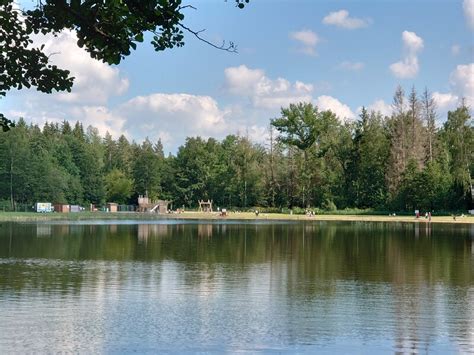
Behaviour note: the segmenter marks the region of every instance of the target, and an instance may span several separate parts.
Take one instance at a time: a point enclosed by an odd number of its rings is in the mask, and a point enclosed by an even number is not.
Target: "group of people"
[[[428,219],[430,222],[431,220],[432,214],[431,216],[431,211],[427,212],[425,212],[425,219]],[[420,218],[420,214],[419,210],[416,210],[415,213],[417,219]]]

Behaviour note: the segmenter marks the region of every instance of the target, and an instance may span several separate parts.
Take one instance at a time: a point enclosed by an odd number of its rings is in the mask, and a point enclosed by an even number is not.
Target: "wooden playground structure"
[[[168,213],[168,207],[171,201],[165,200],[152,200],[148,197],[147,193],[146,195],[139,195],[138,200],[138,212],[146,212],[164,214]]]
[[[212,205],[212,200],[205,201],[203,200],[198,200],[199,206],[199,212],[213,212]]]

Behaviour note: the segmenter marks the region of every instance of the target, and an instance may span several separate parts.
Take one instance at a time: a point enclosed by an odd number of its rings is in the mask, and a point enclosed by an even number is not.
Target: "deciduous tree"
[[[48,53],[43,52],[44,46],[33,46],[32,36],[39,33],[46,34],[56,34],[63,30],[70,30],[76,33],[78,46],[84,48],[92,58],[111,64],[119,64],[121,60],[137,48],[138,44],[144,41],[145,34],[151,34],[151,44],[157,52],[184,45],[184,32],[189,33],[210,45],[226,51],[237,51],[234,43],[230,42],[219,45],[214,44],[202,37],[202,31],[195,31],[184,24],[185,10],[194,7],[189,4],[184,6],[181,0],[126,0],[122,1],[106,0],[92,0],[88,1],[72,0],[39,0],[33,9],[24,10],[19,8],[13,0],[0,0],[0,41],[2,48],[0,55],[0,96],[4,96],[8,90],[35,87],[39,91],[46,93],[57,91],[71,91],[73,80],[69,71],[50,64]],[[0,113],[0,127],[6,131],[13,123]],[[248,0],[236,0],[237,8],[244,8]]]

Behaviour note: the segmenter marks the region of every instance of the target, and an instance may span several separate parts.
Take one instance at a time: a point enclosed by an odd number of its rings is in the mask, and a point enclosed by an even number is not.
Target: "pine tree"
[[[454,111],[448,112],[448,118],[444,125],[442,133],[442,137],[449,153],[450,158],[449,165],[454,184],[452,196],[453,196],[452,206],[462,206],[467,207],[471,199],[471,170],[473,165],[474,155],[474,130],[471,116],[467,107],[463,104]]]
[[[426,127],[427,136],[426,145],[426,161],[432,162],[437,154],[436,120],[437,119],[436,104],[430,92],[426,87],[422,95],[422,110],[425,123]]]

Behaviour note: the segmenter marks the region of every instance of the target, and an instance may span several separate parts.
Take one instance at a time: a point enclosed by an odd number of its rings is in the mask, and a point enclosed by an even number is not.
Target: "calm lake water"
[[[217,223],[162,220],[145,224],[135,221],[24,224],[4,223],[0,226],[0,353],[76,352],[85,353],[227,352],[389,353],[398,352],[431,353],[474,353],[474,225],[444,225],[346,222],[270,223],[239,222]]]

